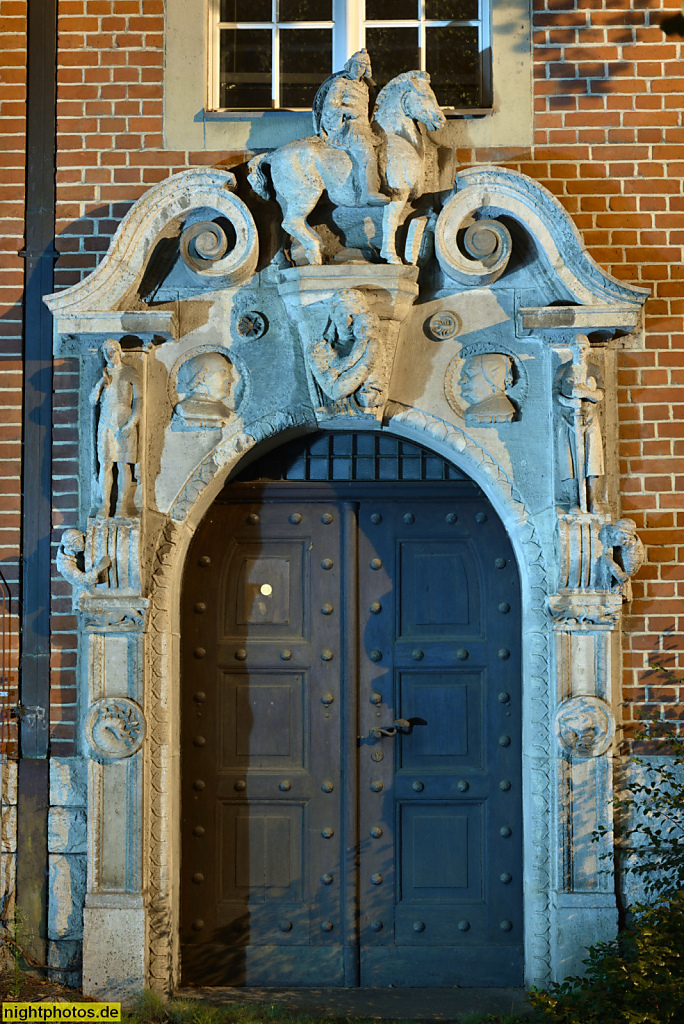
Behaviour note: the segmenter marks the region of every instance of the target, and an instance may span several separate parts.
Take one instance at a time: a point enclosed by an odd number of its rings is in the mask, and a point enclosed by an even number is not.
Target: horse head
[[[441,109],[430,84],[430,75],[426,72],[415,71],[407,74],[412,86],[402,96],[402,108],[406,114],[414,120],[424,124],[429,130],[433,131],[443,128],[446,124],[446,118]]]
[[[405,117],[412,121],[424,124],[431,131],[445,127],[446,119],[430,85],[430,75],[425,71],[411,71],[400,74],[390,81],[378,94],[375,119],[386,131],[399,128],[398,119]]]

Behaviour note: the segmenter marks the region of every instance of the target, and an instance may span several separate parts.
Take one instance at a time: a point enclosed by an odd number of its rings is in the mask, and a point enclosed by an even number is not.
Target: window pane
[[[281,106],[311,108],[316,91],[321,82],[332,73],[332,31],[328,29],[283,29],[280,33],[281,83]]]
[[[478,0],[426,0],[425,9],[425,17],[429,20],[478,20]]]
[[[272,18],[272,5],[271,0],[221,0],[220,9],[220,22],[256,22],[265,21],[270,22]]]
[[[332,21],[332,0],[279,0],[279,13],[278,18],[280,22],[303,21]]]
[[[426,29],[426,48],[427,70],[430,74],[432,86],[440,105],[457,107],[476,106],[480,104],[480,60],[477,27],[446,26]]]
[[[255,109],[272,108],[271,88],[271,67],[272,63],[271,42],[272,38],[270,30],[250,30],[222,29],[220,35],[220,83],[219,106],[234,109]]]
[[[365,15],[366,20],[396,20],[417,19],[419,15],[419,5],[418,0],[366,0]]]
[[[398,74],[420,68],[418,32],[416,28],[382,28],[366,27],[366,47],[371,55],[373,78],[380,88]]]

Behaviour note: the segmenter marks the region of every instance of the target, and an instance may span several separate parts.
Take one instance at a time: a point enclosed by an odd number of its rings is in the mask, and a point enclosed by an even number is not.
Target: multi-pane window
[[[340,70],[350,54],[365,45],[371,55],[374,80],[379,88],[400,72],[416,69],[428,70],[438,100],[444,108],[458,110],[484,108],[490,105],[490,18],[488,0],[210,0],[210,108],[219,110],[310,109],[318,86],[334,70]]]

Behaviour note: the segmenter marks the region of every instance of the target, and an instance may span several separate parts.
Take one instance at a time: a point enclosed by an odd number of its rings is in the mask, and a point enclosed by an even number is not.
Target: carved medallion
[[[175,430],[221,429],[235,418],[235,409],[243,400],[247,381],[239,360],[219,345],[203,345],[189,350],[174,364],[169,375],[168,393],[174,409],[171,426]]]
[[[141,748],[145,736],[146,728],[143,712],[139,705],[126,697],[101,698],[92,705],[86,717],[84,726],[85,736],[94,757],[99,759],[116,760],[132,756]]]
[[[459,318],[453,311],[443,310],[434,314],[429,318],[427,326],[430,334],[434,340],[439,341],[449,340],[454,337],[459,333],[461,327]]]
[[[571,698],[563,702],[556,713],[555,727],[560,746],[570,755],[581,758],[597,757],[605,753],[612,744],[615,731],[615,721],[611,709],[604,701],[596,697],[584,695]]]
[[[494,349],[486,343],[477,343],[463,348],[448,364],[444,380],[444,394],[452,410],[465,419],[466,424],[481,426],[512,421],[520,418],[520,408],[526,396],[528,388],[527,373],[520,358],[505,346],[498,346]]]
[[[236,331],[239,336],[250,340],[257,340],[265,334],[268,328],[267,319],[263,314],[255,310],[249,310],[239,315],[236,319]]]

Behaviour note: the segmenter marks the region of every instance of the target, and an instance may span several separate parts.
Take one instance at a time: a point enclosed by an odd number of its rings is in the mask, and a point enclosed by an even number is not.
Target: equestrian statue
[[[413,71],[398,75],[381,89],[374,104],[370,57],[364,48],[353,55],[341,70],[323,81],[312,104],[315,135],[294,141],[252,159],[249,164],[249,183],[263,199],[275,196],[283,212],[283,228],[301,243],[309,265],[323,264],[323,249],[321,239],[305,221],[325,191],[335,206],[358,207],[383,206],[381,258],[394,265],[403,263],[396,250],[396,233],[408,202],[422,195],[431,183],[433,163],[430,141],[421,134],[419,123],[432,132],[443,127],[446,122],[425,72]]]

